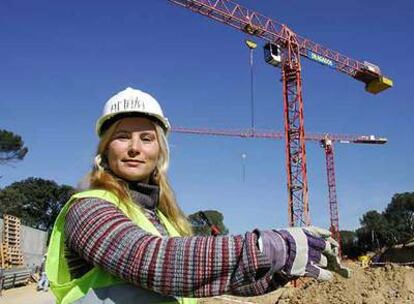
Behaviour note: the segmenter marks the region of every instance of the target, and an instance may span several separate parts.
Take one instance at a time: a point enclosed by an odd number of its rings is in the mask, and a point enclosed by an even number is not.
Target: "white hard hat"
[[[149,94],[139,90],[128,87],[124,90],[111,97],[106,103],[102,115],[98,120],[96,124],[96,131],[99,137],[102,136],[103,133],[118,116],[125,117],[137,115],[147,116],[154,119],[164,130],[167,134],[171,127],[169,121],[164,115],[160,106],[156,99]]]

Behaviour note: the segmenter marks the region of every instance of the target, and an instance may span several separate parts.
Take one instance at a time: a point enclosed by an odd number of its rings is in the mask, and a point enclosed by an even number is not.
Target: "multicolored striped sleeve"
[[[262,294],[275,288],[271,283],[272,279],[269,274],[270,264],[268,260],[256,247],[257,237],[255,233],[247,233],[243,236],[234,236],[204,237],[200,236],[184,237],[160,237],[149,234],[134,224],[111,203],[98,199],[90,199],[79,200],[70,209],[66,216],[65,231],[67,246],[78,254],[90,264],[98,265],[107,271],[135,285],[167,295],[191,297],[207,297],[227,293],[233,293],[247,295],[255,295]]]

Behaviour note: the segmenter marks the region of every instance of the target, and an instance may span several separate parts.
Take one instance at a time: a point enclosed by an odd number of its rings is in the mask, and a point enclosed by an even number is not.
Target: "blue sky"
[[[189,127],[228,128],[248,128],[250,124],[250,82],[248,50],[244,44],[245,34],[162,0],[120,1],[73,1],[67,2],[2,0],[0,7],[0,128],[10,130],[22,136],[30,151],[24,161],[0,167],[0,187],[33,176],[75,186],[90,168],[97,141],[94,131],[94,125],[106,100],[116,92],[130,86],[149,92],[159,100],[173,125]],[[394,193],[413,191],[413,117],[414,110],[412,89],[414,16],[414,3],[410,1],[298,1],[244,1],[239,3],[285,24],[301,35],[358,60],[367,60],[380,66],[383,72],[394,80],[395,87],[376,96],[366,93],[361,83],[345,75],[304,59],[302,63],[306,131],[345,134],[372,134],[387,137],[390,142],[383,146],[335,145],[336,176],[341,228],[350,229],[358,228],[361,214],[372,209],[383,211]],[[217,209],[224,214],[226,224],[232,233],[241,233],[254,228],[273,228],[287,225],[287,200],[284,141],[277,141],[194,136],[175,134],[170,136],[171,158],[170,179],[183,210],[188,214],[201,209]],[[256,39],[260,46],[255,52],[255,119],[257,128],[283,130],[283,109],[280,71],[264,63],[261,48],[263,41]],[[312,224],[329,227],[329,216],[324,152],[316,143],[308,143],[307,151],[310,203]],[[242,153],[247,155],[245,162],[245,181],[242,177]]]

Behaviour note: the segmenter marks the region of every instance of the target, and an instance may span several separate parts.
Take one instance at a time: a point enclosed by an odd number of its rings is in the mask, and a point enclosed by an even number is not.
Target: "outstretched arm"
[[[257,248],[257,235],[253,233],[247,233],[243,236],[227,236],[207,237],[203,236],[183,237],[160,237],[151,235],[133,223],[120,211],[112,204],[96,198],[79,200],[71,208],[66,217],[65,231],[66,239],[69,248],[75,251],[84,259],[91,264],[98,265],[107,271],[133,284],[162,294],[189,297],[207,297],[234,292],[239,293],[242,286],[246,286],[243,290],[243,295],[257,295],[268,291],[270,264],[269,259]]]

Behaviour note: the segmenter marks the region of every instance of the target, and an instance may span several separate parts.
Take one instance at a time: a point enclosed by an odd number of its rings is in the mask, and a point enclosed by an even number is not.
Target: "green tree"
[[[0,164],[2,164],[13,161],[22,160],[28,152],[28,148],[24,146],[24,143],[21,137],[9,131],[0,129]]]
[[[414,192],[407,192],[403,193],[395,194],[383,214],[389,223],[392,228],[393,239],[394,243],[404,243],[408,241],[414,237]]]
[[[360,222],[361,224],[361,228],[357,229],[358,241],[360,248],[366,251],[370,250],[371,251],[382,247],[393,243],[391,228],[386,218],[380,213],[374,210],[371,210],[364,214]]]
[[[57,185],[54,181],[31,177],[25,180],[13,183],[0,191],[0,215],[7,213],[21,218],[23,224],[38,229],[48,230],[53,224],[59,212],[74,191],[73,187],[66,185]]]
[[[342,255],[345,255],[351,258],[355,258],[361,254],[361,250],[360,249],[359,250],[357,233],[353,231],[342,230],[340,231],[341,239],[341,245]]]
[[[371,210],[365,213],[360,220],[361,227],[356,230],[355,233],[351,232],[341,231],[343,253],[349,256],[353,257],[368,251],[374,251],[380,248],[386,247],[390,247],[396,244],[403,244],[413,239],[414,235],[414,192],[395,193],[390,202],[387,206],[384,212],[380,213],[374,210]],[[355,234],[357,241],[355,245]]]
[[[214,210],[207,210],[205,211],[199,211],[190,215],[189,216],[190,221],[193,225],[193,230],[196,235],[211,235],[211,230],[210,225],[212,224],[218,227],[220,231],[220,235],[227,235],[229,231],[228,230],[224,223],[224,218],[222,214],[218,211]],[[201,212],[203,212],[207,218],[207,220],[202,216]]]

